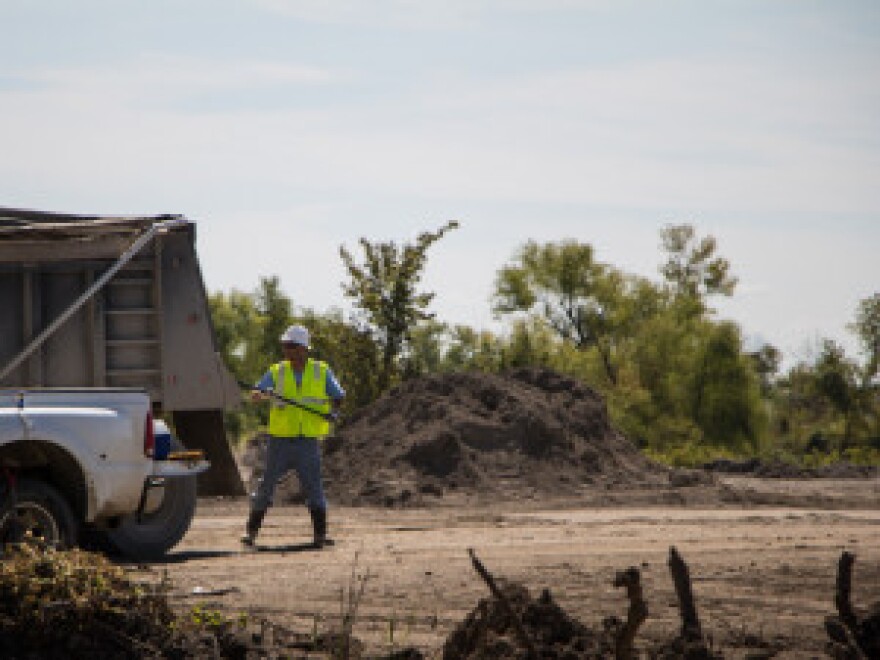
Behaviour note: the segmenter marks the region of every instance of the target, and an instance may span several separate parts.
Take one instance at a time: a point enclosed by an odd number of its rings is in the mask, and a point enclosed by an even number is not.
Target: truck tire
[[[14,504],[10,493],[6,493],[0,506],[0,544],[20,542],[29,535],[34,538],[42,538],[46,543],[62,549],[69,548],[77,544],[79,528],[78,521],[67,501],[56,489],[43,481],[23,477],[17,483]]]
[[[144,513],[139,523],[135,514],[127,515],[115,526],[104,531],[105,537],[112,547],[127,557],[138,560],[153,560],[160,559],[181,540],[188,530],[195,513],[197,501],[197,482],[195,476],[167,478],[163,487],[162,501],[158,508],[151,513]],[[176,438],[172,440],[172,450],[176,451],[184,449]]]

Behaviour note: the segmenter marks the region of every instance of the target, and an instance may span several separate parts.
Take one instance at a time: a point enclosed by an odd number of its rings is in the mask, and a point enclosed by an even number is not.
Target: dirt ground
[[[332,508],[330,526],[336,545],[317,552],[307,548],[311,528],[304,507],[289,504],[270,509],[257,551],[241,551],[238,540],[247,512],[247,500],[203,499],[190,533],[165,562],[140,567],[159,576],[166,570],[173,583],[172,600],[182,611],[200,605],[234,617],[244,612],[305,633],[327,631],[339,624],[344,599],[366,579],[353,632],[375,655],[410,645],[438,658],[445,638],[489,591],[471,566],[466,549],[471,548],[496,577],[519,581],[537,595],[545,586],[568,613],[597,630],[606,616],[625,617],[627,602],[622,592],[611,585],[616,572],[634,565],[640,569],[650,615],[637,636],[637,645],[672,637],[680,627],[676,599],[667,564],[670,545],[676,547],[688,564],[704,630],[725,657],[822,657],[825,643],[824,616],[834,613],[834,587],[838,557],[844,549],[856,554],[853,601],[858,608],[880,600],[880,478],[787,480],[721,476],[722,503],[710,503],[698,486],[665,492],[651,490],[551,501],[545,498],[492,505],[465,496],[444,498],[443,504],[426,508]]]

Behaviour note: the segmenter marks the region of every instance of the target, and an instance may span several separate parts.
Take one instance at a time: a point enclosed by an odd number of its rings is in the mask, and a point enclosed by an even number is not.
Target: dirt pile
[[[538,652],[540,658],[551,659],[614,657],[614,638],[610,631],[596,632],[569,616],[553,599],[548,589],[544,589],[536,600],[525,587],[517,583],[511,582],[499,586],[515,615]],[[443,660],[488,660],[517,659],[526,657],[526,650],[517,635],[514,619],[495,597],[488,597],[480,600],[476,606],[448,637],[443,647]]]
[[[634,444],[611,427],[604,402],[596,392],[572,379],[544,369],[521,369],[502,376],[475,372],[428,376],[407,381],[352,416],[326,444],[324,472],[328,493],[335,502],[349,504],[416,505],[455,492],[500,498],[526,498],[541,495],[573,495],[588,487],[605,489],[670,485],[669,471],[644,459]]]
[[[615,616],[606,617],[598,630],[592,629],[571,616],[556,603],[548,589],[543,589],[538,598],[533,598],[526,587],[516,582],[506,582],[499,586],[507,606],[494,597],[484,597],[447,638],[442,649],[443,660],[522,660],[533,657],[543,660],[576,660],[627,657],[640,657],[638,649],[621,643],[620,639],[629,623]],[[720,660],[724,656],[707,648],[702,638],[686,639],[679,634],[660,641],[648,642],[644,649],[649,657],[663,659]],[[532,649],[528,648],[522,637],[523,632]]]

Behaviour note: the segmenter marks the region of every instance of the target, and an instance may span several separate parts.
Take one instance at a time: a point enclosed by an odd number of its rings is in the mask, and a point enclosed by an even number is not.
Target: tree
[[[857,335],[867,359],[864,371],[865,382],[868,382],[877,375],[880,368],[880,293],[876,293],[871,296],[860,301],[857,309],[855,322],[848,327]]]
[[[707,326],[708,334],[701,350],[697,353],[695,367],[692,371],[692,417],[703,432],[704,438],[708,443],[737,450],[747,449],[756,451],[763,425],[762,408],[757,384],[746,355],[742,351],[739,329],[734,323],[724,322]]]
[[[476,370],[487,372],[496,372],[500,369],[502,349],[501,342],[491,331],[485,330],[479,332],[465,325],[456,325],[450,332],[449,344],[443,358],[443,369],[450,371]]]
[[[431,320],[423,323],[416,327],[411,331],[407,348],[402,360],[402,370],[404,378],[416,377],[425,374],[441,372],[443,365],[443,357],[444,339],[448,332],[447,326],[443,323]]]
[[[292,321],[293,304],[290,298],[282,292],[278,276],[260,278],[255,300],[257,309],[262,319],[258,350],[261,356],[266,360],[264,368],[281,357],[280,346],[280,337]]]
[[[380,347],[381,360],[379,365],[378,388],[383,392],[398,374],[398,360],[412,331],[419,322],[435,317],[426,311],[435,293],[416,291],[427,257],[427,249],[449,231],[459,226],[457,221],[451,221],[435,232],[424,232],[418,236],[415,243],[398,246],[395,242],[371,243],[362,237],[359,242],[363,251],[363,262],[359,265],[345,246],[340,246],[340,254],[351,280],[343,285],[343,291],[361,311]]]
[[[505,369],[533,366],[549,366],[554,347],[553,340],[558,341],[551,333],[546,324],[535,319],[527,320],[521,319],[514,322],[511,333],[505,344],[501,346],[500,357],[500,368]]]
[[[815,366],[816,385],[819,393],[825,397],[844,419],[844,431],[841,452],[849,447],[854,423],[863,403],[859,384],[857,364],[846,357],[844,349],[833,340],[825,339]]]
[[[289,298],[281,292],[278,277],[260,278],[258,289],[251,294],[233,290],[228,295],[220,292],[209,295],[209,305],[220,354],[237,379],[251,383],[256,382],[270,364],[279,358],[279,338],[285,327],[290,323],[292,304]],[[266,409],[262,407],[249,407],[240,413],[227,413],[226,418],[227,427],[234,435],[239,435],[267,421]]]
[[[715,295],[731,296],[738,280],[730,274],[730,264],[727,259],[716,256],[717,243],[715,237],[709,236],[698,239],[694,228],[691,224],[667,225],[661,232],[662,246],[668,258],[659,270],[672,289],[676,297],[690,303],[690,313],[699,315],[706,311],[705,301],[708,296]]]
[[[569,241],[540,245],[532,240],[521,247],[511,263],[501,268],[496,278],[493,312],[502,314],[539,309],[552,328],[564,339],[573,341],[579,348],[595,344],[601,332],[604,312],[599,299],[600,280],[606,267],[594,261],[592,245]]]
[[[262,320],[256,306],[253,294],[233,290],[229,293],[216,292],[209,295],[209,307],[221,357],[237,379],[251,381],[257,377],[264,365],[258,356],[256,348],[262,325]]]
[[[772,391],[772,380],[774,375],[778,372],[782,357],[781,350],[770,344],[764,344],[756,351],[749,354],[753,362],[754,369],[760,380],[762,395],[769,396]]]
[[[531,240],[518,250],[512,262],[504,266],[497,274],[493,299],[493,311],[497,314],[509,314],[519,312],[538,312],[563,340],[570,341],[579,349],[595,348],[599,355],[608,381],[613,385],[617,384],[618,372],[614,354],[621,340],[630,334],[635,322],[654,311],[647,301],[657,291],[645,280],[628,276],[609,266],[595,261],[592,246],[572,240],[539,245]]]
[[[343,413],[347,413],[374,401],[380,394],[377,379],[379,358],[376,345],[369,329],[345,321],[340,310],[331,310],[323,314],[307,309],[298,312],[293,320],[310,328],[311,332],[312,354],[315,358],[328,362],[347,394],[343,402]]]

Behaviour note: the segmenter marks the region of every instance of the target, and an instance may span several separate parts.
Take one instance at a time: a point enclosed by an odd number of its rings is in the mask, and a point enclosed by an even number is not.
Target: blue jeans
[[[321,463],[320,442],[317,438],[299,437],[283,437],[269,436],[267,444],[266,467],[255,491],[251,496],[252,510],[261,511],[272,505],[274,492],[278,482],[290,469],[295,469],[309,509],[326,510],[327,505],[323,490],[321,474]]]

